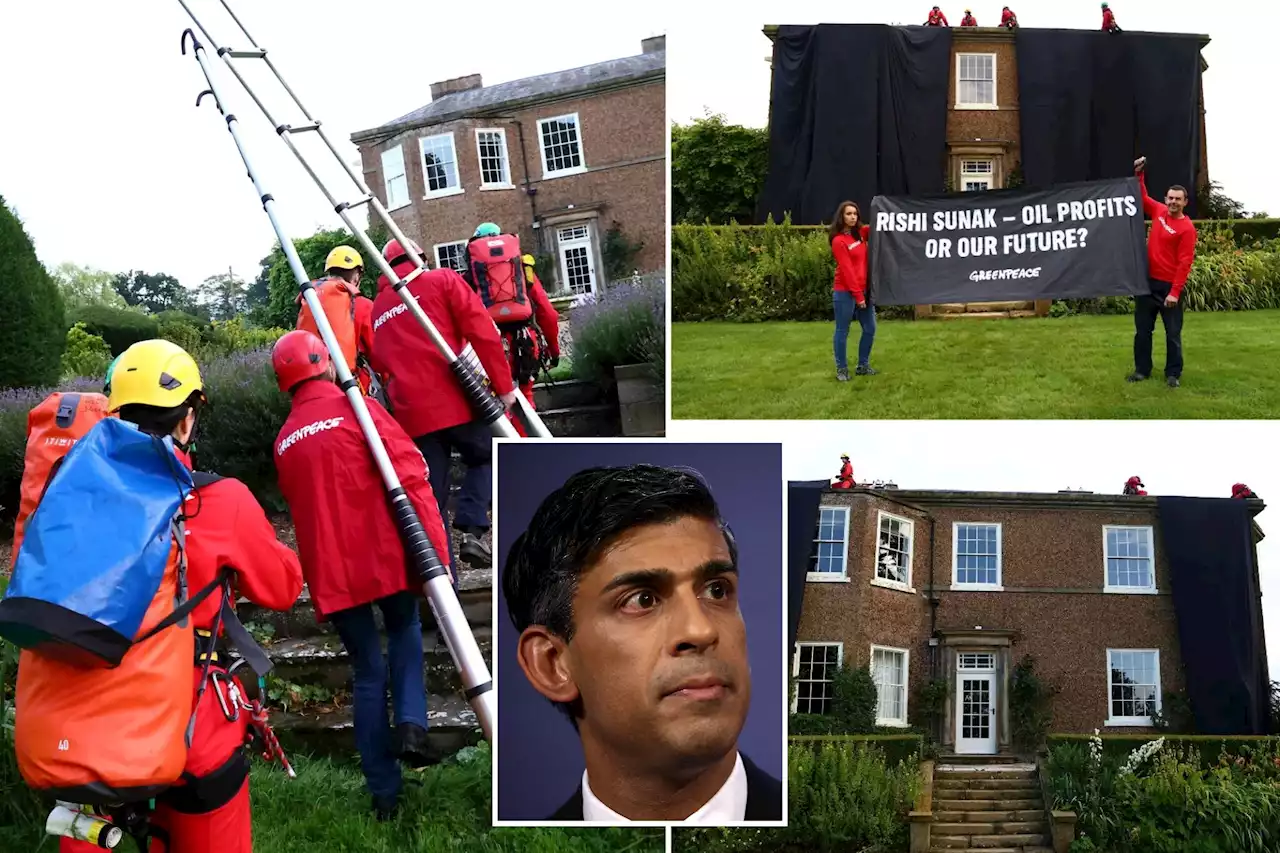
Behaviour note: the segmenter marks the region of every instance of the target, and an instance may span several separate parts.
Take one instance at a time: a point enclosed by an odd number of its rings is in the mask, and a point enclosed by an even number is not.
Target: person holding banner
[[[1179,386],[1183,365],[1181,336],[1183,321],[1183,310],[1180,297],[1194,261],[1197,233],[1193,221],[1183,213],[1188,199],[1187,189],[1177,184],[1167,190],[1164,205],[1156,201],[1147,194],[1144,171],[1146,158],[1141,156],[1134,164],[1142,194],[1144,211],[1152,220],[1148,245],[1148,266],[1150,294],[1135,297],[1134,372],[1126,379],[1132,383],[1149,379],[1152,369],[1152,341],[1157,315],[1162,319],[1166,335],[1166,382],[1171,389]]]
[[[871,302],[867,286],[867,242],[871,227],[862,223],[859,206],[853,201],[843,201],[838,207],[829,230],[832,250],[836,263],[836,269],[833,286],[833,302],[836,325],[833,342],[838,381],[848,381],[847,344],[851,325],[855,315],[861,327],[856,375],[874,375],[878,372],[868,365],[876,329],[875,310]]]

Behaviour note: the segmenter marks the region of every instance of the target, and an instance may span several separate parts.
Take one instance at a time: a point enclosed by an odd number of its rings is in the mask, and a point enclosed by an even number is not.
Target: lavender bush
[[[603,384],[611,383],[613,369],[620,365],[650,363],[659,379],[664,376],[666,338],[665,281],[661,276],[647,280],[635,279],[613,284],[598,298],[585,300],[573,311],[573,367],[577,378]]]

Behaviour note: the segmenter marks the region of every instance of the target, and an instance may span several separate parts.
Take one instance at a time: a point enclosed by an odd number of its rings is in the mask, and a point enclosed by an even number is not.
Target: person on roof
[[[332,621],[351,660],[354,677],[354,729],[361,765],[378,819],[388,820],[398,808],[402,774],[397,759],[418,768],[437,760],[428,747],[423,638],[417,591],[421,588],[408,561],[383,480],[350,403],[335,382],[337,374],[323,341],[300,329],[282,336],[272,351],[272,364],[280,390],[291,395],[291,410],[275,442],[274,457],[281,489],[294,521],[302,567],[318,619]],[[436,552],[443,558],[448,552],[447,536],[423,456],[406,433],[375,399],[365,403],[396,474]],[[388,651],[385,659],[375,619],[375,605],[383,617]],[[392,698],[395,728],[394,739],[387,718],[388,687]]]
[[[303,580],[297,555],[279,540],[264,511],[243,481],[197,472],[185,507],[187,586],[193,593],[213,583],[222,570],[230,572],[225,594],[211,594],[190,613],[196,635],[196,658],[193,662],[193,707],[197,711],[182,782],[158,797],[151,822],[169,835],[167,850],[189,853],[252,853],[248,758],[244,748],[250,715],[242,709],[237,720],[227,720],[219,703],[234,706],[234,690],[245,695],[238,677],[225,675],[229,665],[220,613],[241,597],[275,612],[289,609],[300,594]],[[172,436],[177,456],[188,468],[200,410],[208,402],[198,365],[186,351],[165,339],[135,342],[114,361],[107,375],[108,409],[149,435]],[[62,838],[59,853],[87,853],[101,849],[94,844]],[[206,661],[212,678],[201,691]]]
[[[976,19],[972,14],[970,10],[966,9],[964,18],[962,20],[961,27],[977,27],[978,25]]]
[[[343,245],[334,248],[328,255],[325,262],[325,278],[313,283],[315,291],[344,356],[349,371],[358,379],[365,395],[371,393],[375,378],[369,365],[369,358],[373,348],[372,301],[360,293],[359,287],[364,268],[362,257],[353,247]],[[319,331],[308,304],[300,293],[296,300],[300,307],[296,328],[308,331],[319,337]]]
[[[1143,496],[1147,495],[1144,485],[1139,477],[1135,475],[1129,478],[1124,485],[1123,495],[1134,495]]]
[[[832,489],[852,489],[855,485],[850,457],[846,454],[841,455],[842,464],[840,472],[835,482],[832,483]]]
[[[938,6],[934,6],[929,13],[928,18],[926,22],[926,26],[933,27],[945,27],[949,26],[946,18]]]
[[[1018,24],[1016,14],[1008,6],[1004,6],[1002,12],[1001,27],[1009,29],[1018,29]]]
[[[452,485],[451,452],[457,450],[466,471],[452,527],[463,533],[458,554],[472,565],[488,569],[492,564],[491,551],[482,539],[490,525],[488,512],[492,501],[492,431],[487,424],[474,419],[471,404],[448,363],[411,314],[406,311],[386,276],[380,276],[374,306],[374,345],[372,362],[376,373],[387,377],[386,391],[396,420],[421,450],[430,470],[431,487],[448,532],[450,525],[446,506]],[[516,405],[516,392],[499,333],[479,296],[454,269],[442,268],[422,272],[405,286],[456,354],[469,343],[508,412]],[[402,280],[417,268],[407,250],[395,238],[385,245],[382,255]],[[455,554],[450,548],[450,561],[457,579]],[[413,243],[410,250],[422,258],[422,249]]]
[[[1260,497],[1250,489],[1246,484],[1241,483],[1237,483],[1232,486],[1232,498],[1241,499],[1257,499]]]
[[[1103,21],[1101,29],[1106,32],[1117,33],[1121,32],[1121,29],[1116,21],[1115,17],[1107,2],[1101,3]]]

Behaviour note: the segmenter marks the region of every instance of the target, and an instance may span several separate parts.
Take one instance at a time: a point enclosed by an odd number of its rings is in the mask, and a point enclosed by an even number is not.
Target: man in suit
[[[503,587],[509,613],[519,633],[517,661],[535,689],[565,712],[580,736],[586,765],[580,786],[550,819],[594,821],[650,820],[718,824],[782,819],[782,785],[739,752],[737,741],[749,709],[751,685],[744,624],[738,602],[738,553],[707,484],[691,470],[635,465],[581,470],[543,501],[525,532],[514,543],[504,568]]]

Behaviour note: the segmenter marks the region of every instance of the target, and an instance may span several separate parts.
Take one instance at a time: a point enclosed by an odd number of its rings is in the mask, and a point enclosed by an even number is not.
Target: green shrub
[[[102,338],[88,332],[83,323],[76,323],[66,333],[66,343],[62,358],[62,375],[68,378],[82,376],[100,376],[104,377],[112,359],[111,349]]]
[[[0,264],[5,272],[5,281],[0,290],[0,389],[58,382],[66,330],[63,301],[56,284],[39,260],[21,222],[0,196]]]
[[[917,761],[887,762],[884,753],[874,744],[830,740],[812,744],[792,743],[788,753],[789,825],[783,829],[723,828],[675,829],[672,849],[692,853],[744,853],[758,851],[859,851],[875,845],[885,850],[900,850],[906,847],[908,828],[905,818],[919,792],[919,770]]]
[[[1185,749],[1195,747],[1206,767],[1217,763],[1222,756],[1235,757],[1245,748],[1254,749],[1280,747],[1280,737],[1264,735],[1252,736],[1248,735],[1228,736],[1207,735],[1119,734],[1101,734],[1100,738],[1106,755],[1113,758],[1122,758],[1137,748],[1151,741],[1163,738],[1166,744]],[[1048,746],[1052,749],[1060,745],[1071,744],[1087,745],[1093,736],[1084,734],[1052,734],[1047,737]]]
[[[40,831],[43,814],[41,799],[25,783],[18,768],[13,739],[13,703],[16,687],[18,648],[0,638],[0,827],[22,828],[34,837]],[[2,598],[7,582],[4,572],[8,570],[7,564],[0,573],[0,596]]]
[[[573,365],[576,378],[607,385],[612,381],[612,369],[621,365],[653,363],[652,359],[665,352],[665,292],[661,284],[642,284],[620,283],[611,287],[601,296],[574,309],[571,317],[573,341]],[[660,376],[663,366],[657,363],[654,367]]]
[[[74,324],[82,324],[88,333],[101,338],[107,343],[113,356],[117,356],[135,342],[157,338],[158,334],[158,323],[154,317],[133,311],[100,305],[85,305],[72,312],[68,319]]]
[[[1012,743],[1017,749],[1029,752],[1037,750],[1044,742],[1052,720],[1052,700],[1060,692],[1059,688],[1044,682],[1036,671],[1034,656],[1024,655],[1011,672],[1009,702],[1012,724]]]
[[[821,733],[813,735],[791,735],[788,740],[793,746],[802,745],[814,748],[824,743],[866,744],[875,747],[885,754],[890,765],[919,758],[924,749],[924,736],[917,732],[898,732],[889,733],[863,734],[833,734]]]

